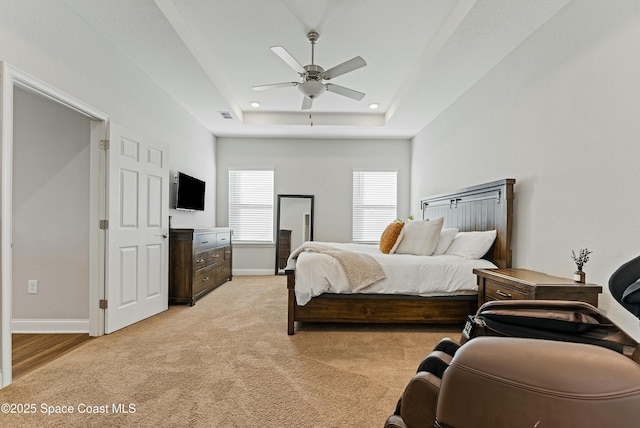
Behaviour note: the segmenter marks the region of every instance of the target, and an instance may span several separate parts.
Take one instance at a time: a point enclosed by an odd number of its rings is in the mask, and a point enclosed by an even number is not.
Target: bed
[[[442,324],[463,323],[469,314],[475,313],[478,305],[477,290],[454,290],[450,292],[440,291],[431,295],[385,294],[384,289],[380,292],[369,292],[376,284],[357,293],[326,292],[319,295],[297,296],[296,275],[298,269],[286,268],[288,299],[288,335],[295,334],[295,322],[348,323],[405,323]],[[486,262],[501,268],[511,267],[512,254],[513,190],[515,179],[503,179],[421,199],[422,219],[443,218],[443,228],[457,228],[460,232],[481,231],[496,231],[495,240],[481,262]],[[384,281],[393,282],[395,278],[389,274]],[[400,259],[394,254],[387,257]]]

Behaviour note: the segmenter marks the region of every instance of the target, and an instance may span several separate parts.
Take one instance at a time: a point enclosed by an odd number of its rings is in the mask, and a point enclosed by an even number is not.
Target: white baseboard
[[[275,272],[274,269],[235,269],[234,267],[233,271],[233,275],[239,275],[237,276],[248,275],[274,275]]]
[[[56,333],[89,333],[89,319],[53,319],[49,320],[43,319],[13,319],[11,325],[12,329],[12,333],[31,334]]]

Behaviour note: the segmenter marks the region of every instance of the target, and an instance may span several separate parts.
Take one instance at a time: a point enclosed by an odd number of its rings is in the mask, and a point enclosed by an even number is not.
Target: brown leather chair
[[[441,378],[427,371],[419,371],[408,384],[399,403],[397,413],[387,419],[385,428],[516,428],[520,427],[553,428],[563,427],[598,428],[606,427],[633,428],[640,426],[640,366],[620,353],[595,345],[525,338],[497,337],[477,337],[461,347],[451,359]]]
[[[513,337],[476,337],[461,346],[450,339],[444,339],[445,345],[439,345],[425,359],[405,389],[394,414],[387,419],[385,428],[494,428],[623,427],[640,427],[640,366],[628,352],[616,351],[604,346],[568,341]],[[620,267],[611,277],[609,286],[614,297],[620,301],[625,295],[628,299],[623,306],[640,317],[633,295],[636,291],[640,274],[640,256]],[[568,307],[574,307],[574,302],[567,302]]]
[[[536,427],[541,428],[574,427],[586,428],[607,427],[638,427],[640,423],[640,366],[618,353],[599,346],[536,339],[481,337],[473,340],[459,349],[442,379],[436,413],[436,427],[475,428],[489,427],[496,428]]]

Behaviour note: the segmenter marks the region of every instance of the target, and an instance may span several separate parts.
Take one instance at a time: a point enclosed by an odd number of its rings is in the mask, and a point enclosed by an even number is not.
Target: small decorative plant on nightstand
[[[585,248],[579,250],[577,255],[573,249],[572,252],[572,260],[576,263],[577,269],[574,273],[574,281],[578,283],[585,283],[585,274],[582,269],[584,265],[589,261],[589,255],[593,252]]]

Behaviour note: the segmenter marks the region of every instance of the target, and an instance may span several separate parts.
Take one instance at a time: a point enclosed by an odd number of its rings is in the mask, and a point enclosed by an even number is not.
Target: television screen
[[[181,172],[178,172],[178,180],[176,194],[176,209],[185,210],[194,210],[203,211],[205,202],[205,182],[196,178],[190,176]]]

